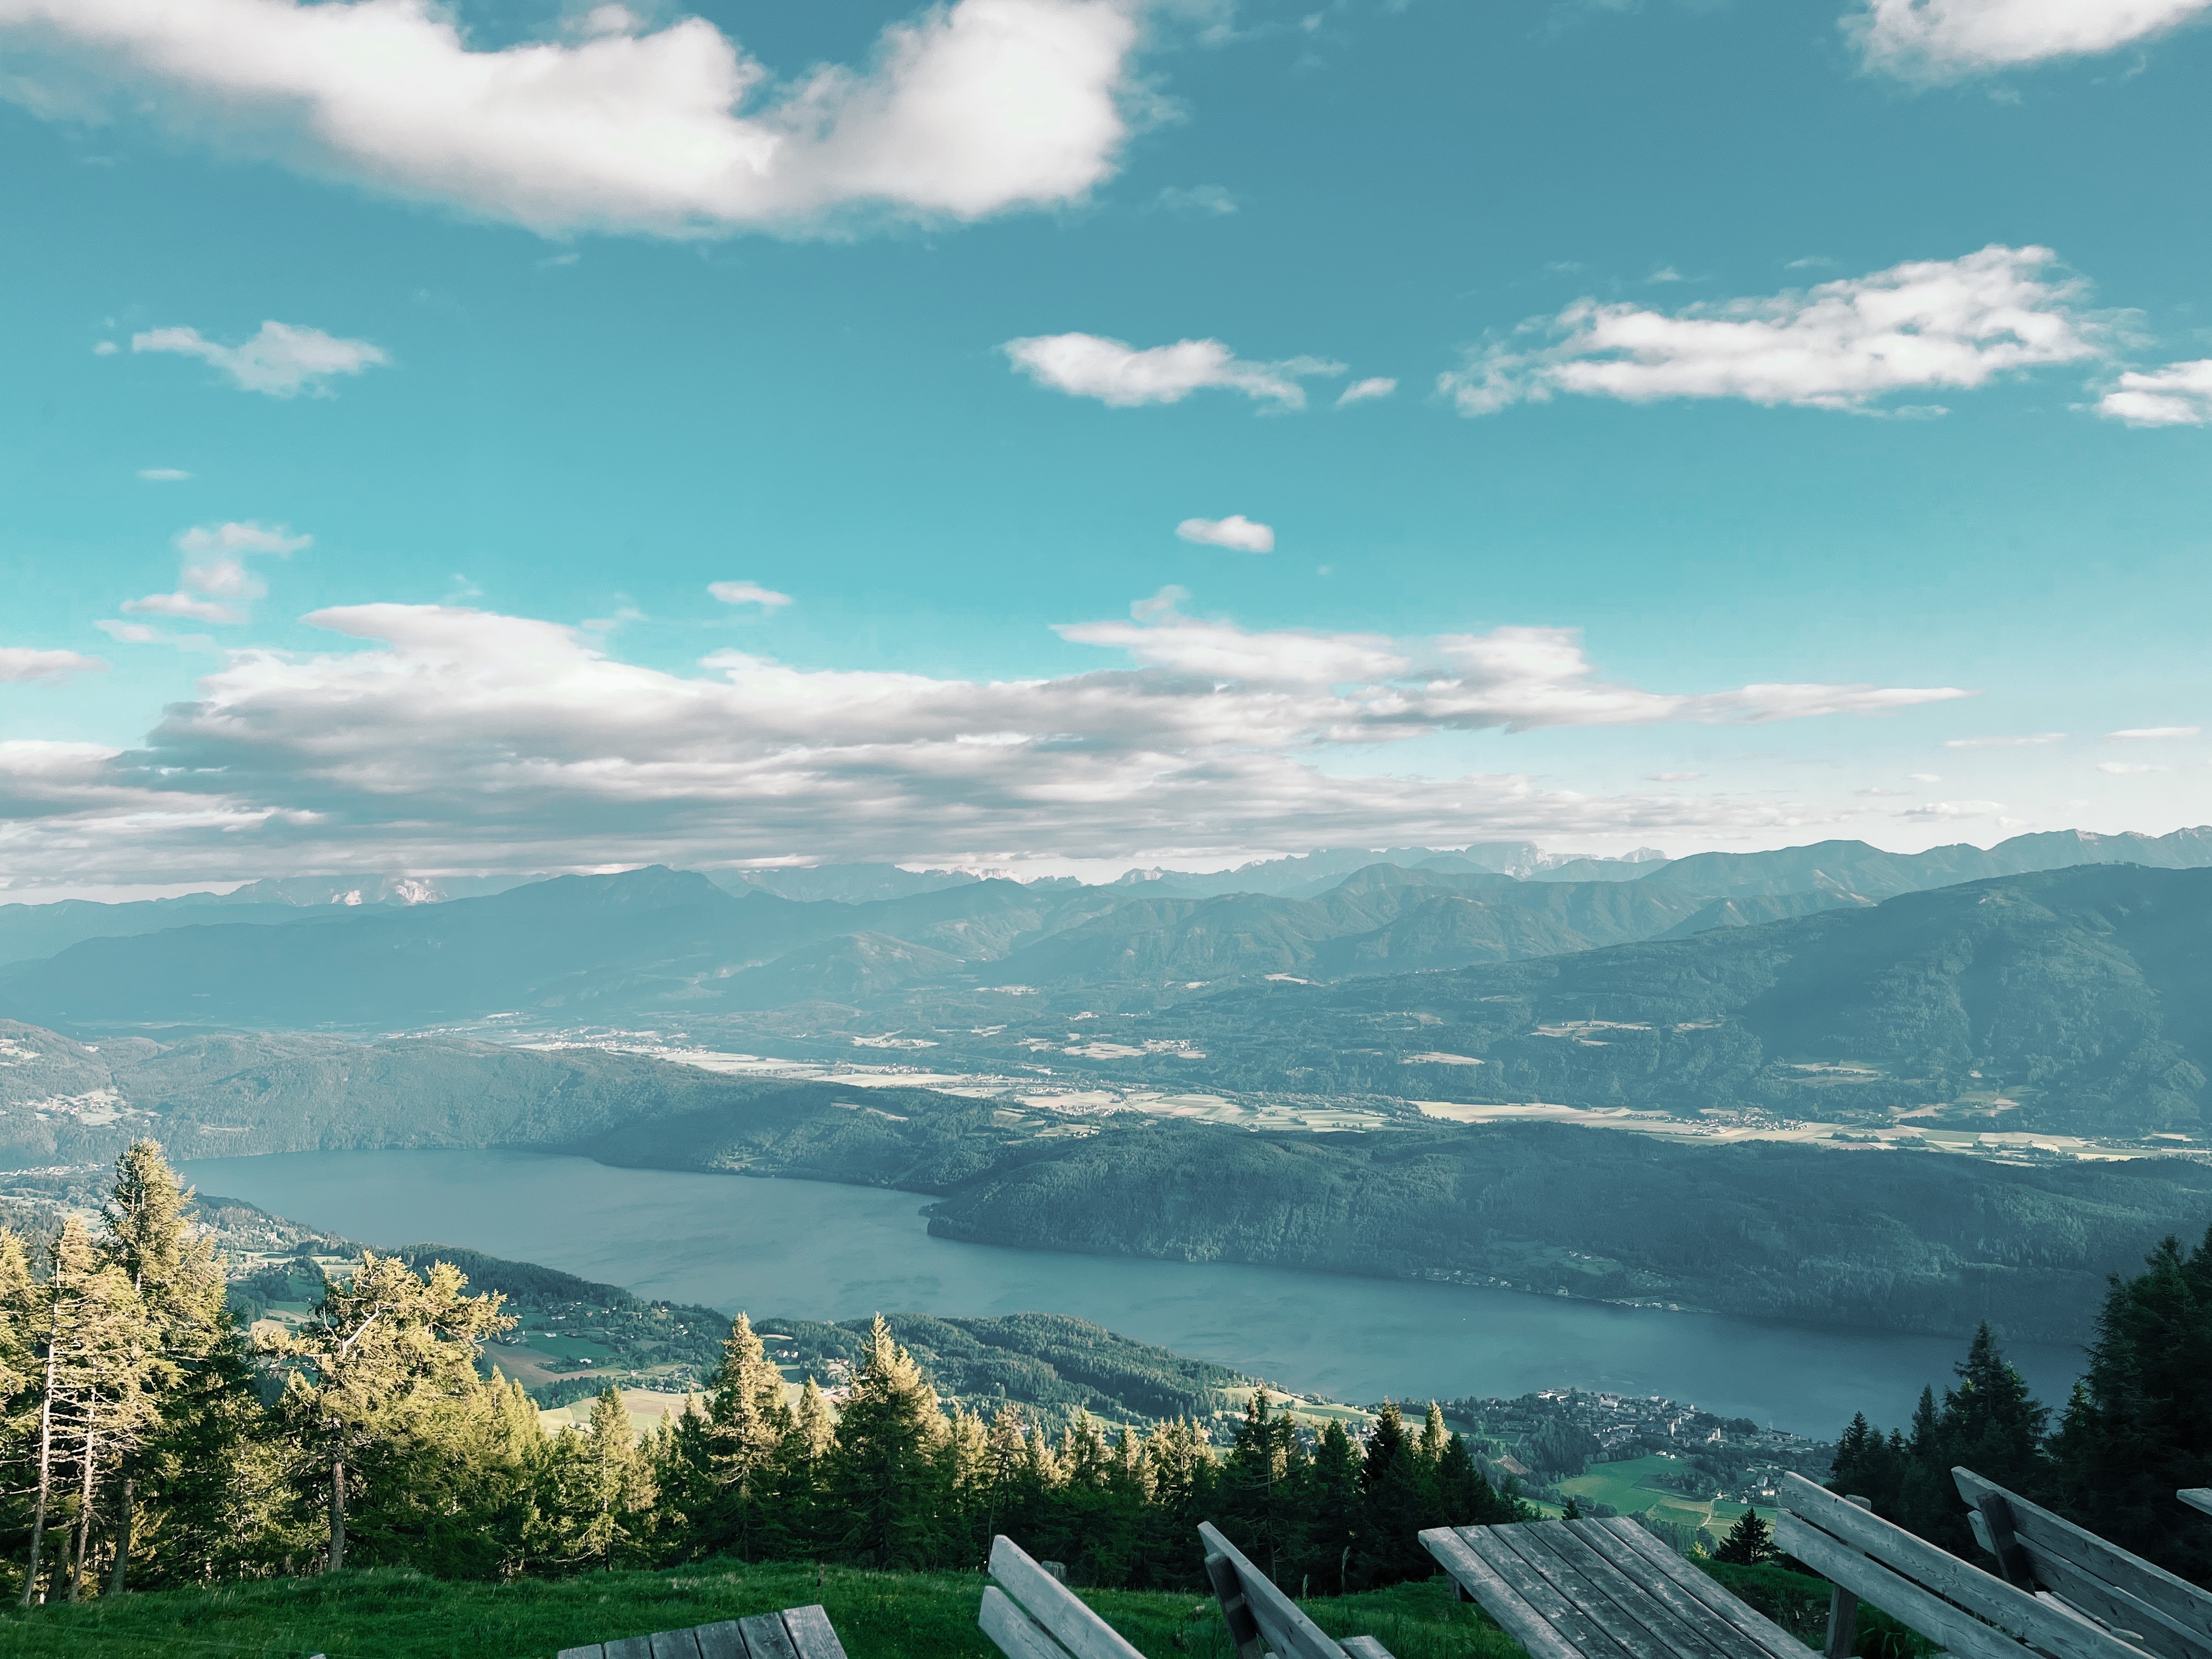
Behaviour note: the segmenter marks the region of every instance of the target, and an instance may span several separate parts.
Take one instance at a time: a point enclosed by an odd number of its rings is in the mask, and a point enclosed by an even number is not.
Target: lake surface
[[[622,1285],[640,1295],[751,1313],[833,1321],[898,1310],[969,1316],[1042,1310],[1084,1317],[1135,1339],[1237,1367],[1288,1388],[1364,1403],[1384,1397],[1511,1396],[1550,1385],[1663,1395],[1800,1432],[1831,1437],[1859,1409],[1882,1427],[1905,1422],[1923,1384],[1948,1382],[1965,1340],[1845,1332],[1717,1316],[1628,1309],[1501,1291],[1228,1264],[1156,1261],[1026,1251],[931,1237],[920,1194],[806,1182],[611,1168],[573,1157],[501,1151],[453,1150],[299,1153],[190,1162],[184,1173],[198,1188],[369,1243],[447,1243]],[[2042,1401],[2062,1405],[2081,1361],[2073,1349],[2021,1346],[2010,1353]]]

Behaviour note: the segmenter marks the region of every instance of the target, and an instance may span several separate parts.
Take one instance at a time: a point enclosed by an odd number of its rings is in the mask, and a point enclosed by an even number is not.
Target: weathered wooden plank
[[[2016,1537],[2032,1550],[2060,1555],[2089,1575],[2155,1608],[2201,1638],[2212,1640],[2212,1595],[2078,1526],[1961,1468],[1953,1469],[1954,1479],[1966,1501],[1980,1510],[1988,1498],[2002,1499]]]
[[[1474,1552],[1589,1659],[1646,1659],[1615,1639],[1600,1621],[1522,1559],[1519,1553],[1504,1540],[1504,1534],[1522,1530],[1519,1526],[1458,1528],[1461,1536]]]
[[[604,1659],[604,1644],[593,1644],[561,1650],[556,1659]]]
[[[695,1628],[685,1629],[653,1633],[648,1638],[652,1659],[699,1659],[699,1648]]]
[[[1803,1659],[1804,1644],[1692,1565],[1632,1519],[1621,1516],[1591,1523],[1607,1531],[1646,1559],[1655,1570],[1764,1650],[1771,1659]]]
[[[732,1620],[701,1626],[696,1629],[702,1659],[748,1659],[746,1645],[737,1622]]]
[[[609,1642],[604,1647],[605,1659],[651,1659],[650,1639],[649,1636],[637,1636]]]
[[[1302,1612],[1292,1600],[1210,1523],[1202,1522],[1198,1529],[1209,1557],[1219,1557],[1232,1565],[1248,1608],[1279,1659],[1341,1659],[1342,1650]]]
[[[1425,1548],[1527,1652],[1531,1659],[1582,1659],[1573,1640],[1553,1626],[1510,1586],[1454,1529],[1440,1528],[1421,1531],[1418,1535]]]
[[[1234,1563],[1221,1554],[1208,1553],[1204,1558],[1204,1566],[1223,1614],[1224,1625],[1238,1659],[1263,1659],[1267,1651],[1267,1638],[1251,1612]]]
[[[1597,1520],[1582,1519],[1565,1523],[1582,1543],[1613,1565],[1642,1591],[1663,1605],[1723,1659],[1771,1659],[1767,1650],[1702,1601],[1688,1594],[1653,1563]]]
[[[1672,1586],[1649,1571],[1639,1557],[1629,1556],[1625,1562],[1598,1545],[1599,1539],[1617,1551],[1618,1540],[1583,1520],[1551,1523],[1545,1529],[1548,1543],[1559,1556],[1579,1571],[1585,1580],[1600,1588],[1666,1650],[1681,1659],[1764,1659],[1763,1654],[1738,1633],[1678,1594]]]
[[[1564,1522],[1517,1524],[1492,1530],[1494,1541],[1514,1551],[1529,1568],[1543,1576],[1565,1598],[1636,1659],[1714,1659],[1713,1650],[1700,1641],[1693,1629],[1680,1626],[1662,1605],[1577,1539]]]
[[[1814,1570],[1963,1659],[2028,1659],[2017,1640],[1808,1522],[1784,1509],[1773,1518],[1776,1547]]]
[[[2084,1613],[2107,1626],[2121,1638],[2166,1659],[2212,1659],[2212,1643],[2170,1619],[2157,1609],[2099,1578],[2064,1558],[2030,1545],[2027,1551],[2039,1581]]]
[[[782,1610],[781,1617],[798,1659],[848,1659],[844,1650],[823,1608],[817,1604]]]
[[[2180,1502],[2206,1513],[2212,1514],[2212,1487],[2177,1490],[2176,1496]]]
[[[1786,1510],[1863,1555],[1881,1563],[1898,1574],[2060,1659],[2126,1659],[2138,1651],[2116,1638],[2069,1620],[2024,1591],[1846,1502],[1798,1475],[1782,1476]],[[1837,1580],[1886,1611],[1895,1611],[1854,1583]]]
[[[750,1617],[738,1621],[738,1629],[743,1642],[745,1659],[797,1659],[797,1650],[780,1613],[770,1613]]]
[[[1341,1638],[1340,1644],[1345,1652],[1354,1659],[1395,1659],[1376,1638],[1362,1635],[1356,1635]]]
[[[979,1625],[986,1635],[1010,1659],[1067,1659],[1067,1656],[1048,1633],[994,1584],[984,1589]]]
[[[1041,1568],[1012,1540],[1001,1535],[994,1539],[989,1561],[991,1577],[1077,1659],[1141,1659],[1140,1654],[1066,1587]]]

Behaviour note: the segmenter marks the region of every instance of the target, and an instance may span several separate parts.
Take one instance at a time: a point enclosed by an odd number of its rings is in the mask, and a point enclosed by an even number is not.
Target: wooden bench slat
[[[2212,1487],[2177,1490],[2176,1496],[2180,1502],[2208,1514],[2212,1514]]]
[[[818,1603],[783,1610],[780,1616],[798,1659],[848,1659],[824,1609]]]
[[[1077,1659],[1142,1659],[1142,1656],[1061,1582],[1045,1571],[1003,1534],[994,1539],[988,1565],[992,1577]],[[813,1659],[802,1650],[801,1659]]]
[[[1692,1631],[1706,1650],[1725,1659],[1775,1659],[1768,1649],[1705,1600],[1691,1595],[1666,1571],[1600,1521],[1584,1518],[1564,1523],[1580,1543],[1609,1563],[1644,1594],[1668,1609],[1680,1623]]]
[[[637,1636],[611,1641],[604,1645],[605,1659],[651,1659],[650,1636]]]
[[[1342,1649],[1315,1624],[1296,1604],[1212,1524],[1201,1522],[1198,1530],[1210,1556],[1228,1561],[1233,1567],[1247,1607],[1279,1659],[1341,1659]]]
[[[1066,1652],[1048,1632],[995,1586],[985,1587],[978,1623],[984,1633],[1010,1659],[1068,1659]]]
[[[1652,1626],[1655,1620],[1672,1620],[1662,1605],[1639,1593],[1635,1584],[1572,1535],[1563,1522],[1515,1524],[1493,1530],[1489,1540],[1516,1553],[1529,1569],[1545,1578],[1576,1609],[1636,1659],[1710,1659],[1711,1650],[1698,1642],[1692,1632],[1679,1630],[1663,1635]]]
[[[1776,1547],[1838,1584],[1963,1659],[2027,1659],[2019,1643],[2007,1632],[1984,1623],[1944,1599],[1867,1557],[1784,1509],[1777,1511],[1773,1522]]]
[[[1578,1605],[1504,1541],[1502,1534],[1520,1530],[1518,1526],[1458,1528],[1460,1537],[1555,1628],[1570,1639],[1586,1659],[1647,1659],[1616,1639],[1591,1613]]]
[[[700,1659],[699,1645],[694,1627],[681,1630],[657,1632],[647,1638],[652,1659]]]
[[[1802,1659],[1805,1645],[1786,1631],[1691,1565],[1631,1518],[1621,1516],[1587,1523],[1607,1533],[1642,1557],[1692,1600],[1698,1602],[1773,1659]]]
[[[1376,1638],[1363,1635],[1353,1635],[1340,1639],[1340,1645],[1352,1659],[1395,1659]]]
[[[2171,1619],[2160,1610],[2095,1576],[2075,1563],[2029,1543],[2026,1547],[2039,1582],[2104,1624],[2142,1636],[2140,1645],[2165,1659],[2212,1659],[2212,1641]]]
[[[1696,1613],[1686,1613],[1649,1584],[1639,1557],[1635,1565],[1640,1571],[1628,1571],[1591,1541],[1591,1534],[1607,1536],[1578,1521],[1556,1522],[1545,1528],[1550,1546],[1564,1559],[1579,1567],[1585,1579],[1603,1588],[1621,1609],[1668,1652],[1680,1659],[1733,1659],[1736,1650],[1714,1627],[1717,1622],[1700,1607]],[[1726,1637],[1741,1640],[1731,1627],[1726,1627]]]
[[[694,1632],[698,1640],[701,1659],[747,1659],[746,1645],[736,1621],[725,1620],[698,1626]]]
[[[2008,1492],[1966,1468],[1951,1471],[1960,1494],[1971,1506],[1991,1496],[2002,1499],[2009,1513],[2015,1536],[2031,1551],[2062,1556],[2083,1572],[2152,1607],[2203,1640],[2212,1643],[2212,1595],[2043,1508]]]
[[[736,1621],[736,1630],[743,1644],[741,1651],[744,1659],[796,1659],[797,1650],[781,1612],[750,1617]]]
[[[1418,1537],[1426,1550],[1528,1653],[1530,1659],[1583,1659],[1571,1637],[1556,1626],[1481,1558],[1455,1529],[1441,1528],[1421,1531]]]
[[[593,1644],[565,1649],[559,1651],[556,1659],[604,1659],[604,1644]]]

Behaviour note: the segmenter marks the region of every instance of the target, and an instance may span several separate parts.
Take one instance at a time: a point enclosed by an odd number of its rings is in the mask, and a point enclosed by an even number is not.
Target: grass
[[[852,1659],[999,1659],[975,1625],[983,1580],[979,1573],[890,1574],[830,1567],[786,1564],[752,1566],[720,1561],[672,1571],[623,1571],[496,1584],[447,1583],[402,1570],[381,1569],[193,1590],[138,1594],[83,1604],[0,1612],[0,1656],[33,1659],[97,1655],[102,1659],[550,1659],[561,1648],[819,1602],[827,1611]],[[1372,1634],[1399,1659],[1522,1659],[1520,1648],[1441,1579],[1304,1604],[1316,1623],[1334,1636]],[[1084,1596],[1149,1659],[1234,1659],[1213,1600],[1197,1592],[1091,1591]]]
[[[1744,1510],[1741,1504],[1701,1498],[1658,1485],[1653,1478],[1663,1471],[1681,1469],[1686,1465],[1679,1460],[1656,1455],[1636,1459],[1594,1464],[1586,1474],[1559,1481],[1558,1489],[1583,1500],[1606,1503],[1622,1514],[1633,1515],[1656,1509],[1658,1519],[1679,1524],[1707,1528],[1719,1536]]]

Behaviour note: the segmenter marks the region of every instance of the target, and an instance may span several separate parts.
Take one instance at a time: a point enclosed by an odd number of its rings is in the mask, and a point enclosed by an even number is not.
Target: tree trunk
[[[68,1574],[67,1600],[71,1602],[82,1601],[95,1489],[96,1439],[88,1429],[82,1455],[83,1472],[74,1562]]]
[[[342,1457],[333,1457],[330,1512],[330,1545],[327,1571],[336,1571],[343,1569],[345,1544],[344,1468]]]
[[[120,1504],[116,1529],[115,1554],[108,1594],[119,1596],[126,1591],[127,1566],[131,1541],[135,1481],[127,1464],[121,1482]]]
[[[27,1608],[34,1604],[40,1565],[40,1559],[51,1485],[52,1401],[59,1335],[59,1305],[56,1302],[41,1400],[38,1482],[29,1562],[21,1604]]]

